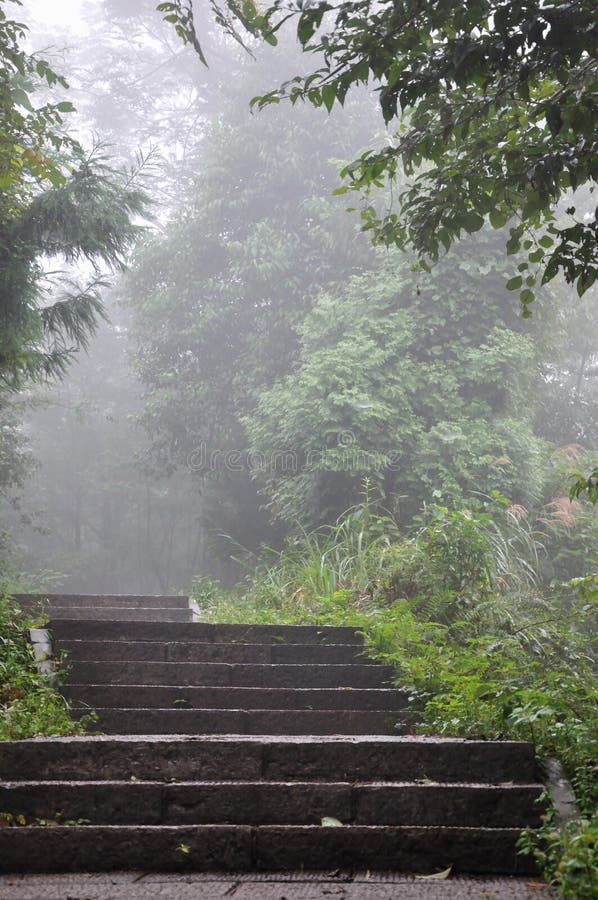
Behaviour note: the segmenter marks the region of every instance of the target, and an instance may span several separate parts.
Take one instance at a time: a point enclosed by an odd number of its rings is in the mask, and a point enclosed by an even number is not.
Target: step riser
[[[127,624],[123,622],[93,621],[82,622],[56,618],[51,624],[54,635],[58,640],[157,641],[262,644],[266,643],[317,644],[348,644],[363,645],[363,640],[353,628],[340,627],[207,624],[209,623],[171,623],[143,622]]]
[[[98,721],[92,726],[107,734],[174,734],[206,734],[291,735],[346,735],[379,734],[390,735],[400,733],[401,725],[396,714],[387,712],[342,710],[329,711],[301,710],[284,711],[206,710],[97,709]],[[73,710],[74,717],[85,714],[86,710]]]
[[[306,667],[299,665],[268,665],[209,663],[130,663],[82,661],[73,663],[69,673],[69,680],[74,683],[107,684],[135,684],[215,686],[306,688],[312,687],[331,688],[340,687],[373,688],[389,687],[394,673],[390,667],[367,665],[317,665]]]
[[[15,598],[22,608],[29,608],[41,605],[51,611],[55,608],[68,610],[72,607],[93,609],[110,608],[133,608],[188,609],[189,603],[187,596],[131,595],[79,595],[42,594],[38,595],[16,595]]]
[[[0,831],[0,872],[100,871],[141,869],[147,871],[149,860],[153,871],[235,871],[329,870],[336,868],[427,872],[453,865],[455,871],[478,873],[522,873],[534,871],[530,861],[517,855],[515,846],[519,832],[515,829],[363,828],[207,826],[126,828],[97,826],[67,828],[17,828]]]
[[[429,786],[407,785],[353,786],[346,784],[251,783],[247,784],[135,784],[121,783],[66,784],[38,783],[0,788],[0,809],[24,815],[28,823],[33,824],[36,818],[52,819],[59,810],[63,819],[85,819],[93,825],[129,825],[242,824],[320,825],[323,816],[333,816],[346,825],[358,825],[484,827],[539,827],[541,810],[535,802],[540,794],[538,787],[503,788],[480,786]]]
[[[192,662],[214,662],[268,664],[350,664],[371,661],[364,658],[362,649],[352,645],[264,644],[260,645],[242,644],[220,644],[196,642],[186,643],[166,642],[82,641],[58,641],[55,647],[56,653],[67,652],[69,661],[82,660]]]
[[[56,620],[88,620],[92,621],[105,620],[112,623],[125,622],[192,623],[192,611],[188,608],[160,608],[156,607],[138,608],[110,607],[91,608],[83,607],[62,607],[52,606],[50,610],[52,623]]]
[[[326,689],[236,688],[129,686],[72,684],[61,687],[62,693],[71,703],[116,708],[153,708],[166,709],[173,708],[265,710],[307,709],[322,710],[377,710],[396,711],[406,708],[408,701],[407,695],[398,690],[384,689]],[[181,698],[186,703],[180,704]]]
[[[167,738],[154,740],[88,737],[0,743],[0,778],[9,781],[31,778],[34,773],[43,773],[44,780],[129,780],[132,776],[141,780],[217,781],[221,780],[308,781],[416,781],[461,782],[466,772],[470,782],[512,782],[530,784],[538,778],[532,746],[524,743],[395,739],[341,739],[337,741],[256,739]]]

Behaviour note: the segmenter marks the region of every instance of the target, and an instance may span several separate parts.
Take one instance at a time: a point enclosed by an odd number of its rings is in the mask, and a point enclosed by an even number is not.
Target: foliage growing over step
[[[12,600],[10,586],[5,584],[0,587],[0,740],[17,740],[42,735],[76,734],[85,732],[90,717],[74,722],[70,716],[68,706],[56,689],[54,678],[40,673],[37,669],[29,639],[29,628],[36,624],[35,618],[24,615],[16,602]]]
[[[539,832],[527,831],[520,838],[520,846],[523,852],[533,854],[540,870],[547,879],[558,888],[559,895],[567,900],[593,900],[598,894],[598,818],[575,820],[561,826],[554,813],[548,813],[543,827]]]

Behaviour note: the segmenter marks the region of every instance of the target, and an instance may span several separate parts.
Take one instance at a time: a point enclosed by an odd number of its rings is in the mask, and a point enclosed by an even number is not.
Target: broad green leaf
[[[322,87],[321,93],[323,102],[329,113],[332,109],[336,98],[336,89],[334,84],[327,84]]]
[[[493,228],[498,229],[502,228],[506,223],[510,217],[509,214],[502,210],[496,209],[491,211],[489,215],[490,222]]]

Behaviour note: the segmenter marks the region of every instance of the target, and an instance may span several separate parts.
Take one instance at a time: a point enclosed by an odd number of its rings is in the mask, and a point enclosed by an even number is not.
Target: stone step
[[[78,620],[95,622],[102,620],[112,623],[125,622],[192,623],[192,612],[190,608],[160,607],[111,607],[105,606],[94,608],[84,606],[80,607],[76,606],[60,607],[52,605],[49,610],[51,617],[51,623],[49,627],[52,628],[54,622],[60,620]]]
[[[266,643],[343,644],[363,645],[363,639],[356,629],[340,626],[321,626],[247,625],[202,623],[198,622],[189,623],[100,621],[96,620],[76,621],[53,616],[50,626],[56,640],[137,641],[234,643],[262,644]]]
[[[115,737],[98,735],[43,738],[0,743],[0,777],[5,781],[28,780],[35,773],[43,773],[44,780],[128,780],[132,779],[168,781],[173,778],[183,781],[203,780],[312,781],[406,781],[462,782],[465,774],[473,782],[529,784],[538,781],[533,746],[525,742],[505,741],[481,741],[447,738],[363,736],[347,737],[308,736],[266,737],[197,737],[129,736]]]
[[[91,825],[182,825],[186,824],[319,825],[324,816],[334,817],[344,825],[398,825],[492,827],[538,827],[543,810],[537,802],[543,789],[538,785],[443,784],[308,782],[198,782],[170,783],[117,781],[105,782],[56,782],[32,781],[23,783],[0,783],[0,809],[23,815],[30,825],[37,819],[53,819],[58,811],[62,820],[85,819]]]
[[[55,652],[67,652],[69,660],[83,660],[193,662],[229,662],[270,664],[275,663],[302,664],[347,664],[372,661],[364,657],[362,646],[337,644],[244,644],[203,642],[113,641],[60,640],[55,643]]]
[[[534,872],[531,859],[517,855],[516,843],[520,833],[519,828],[482,828],[391,826],[356,826],[336,827],[280,825],[262,826],[199,825],[192,826],[73,826],[57,828],[24,827],[0,829],[0,872],[98,871],[129,870],[176,871],[254,871],[333,870],[337,868],[400,871],[431,872],[450,866],[457,872],[484,873],[517,873]]]
[[[69,670],[69,681],[96,684],[133,684],[214,686],[307,688],[311,687],[326,688],[344,687],[365,688],[388,687],[394,674],[391,667],[371,664],[329,665],[316,664],[308,666],[288,664],[213,663],[131,662],[82,660],[73,662]]]
[[[370,710],[255,710],[233,709],[168,709],[106,708],[96,707],[97,721],[91,727],[107,734],[128,735],[132,734],[243,735],[336,735],[395,734],[405,730],[403,723],[398,720],[398,713]],[[73,709],[72,713],[75,718],[85,714],[89,710]]]
[[[23,608],[27,608],[41,604],[52,611],[56,608],[69,610],[71,607],[96,609],[103,608],[153,608],[188,609],[189,605],[188,597],[179,595],[99,595],[77,594],[18,594],[13,596]]]
[[[408,694],[397,689],[375,688],[366,689],[352,688],[278,688],[208,687],[136,685],[103,685],[69,683],[61,687],[62,694],[74,705],[139,708],[177,709],[186,708],[285,710],[292,709],[335,710],[343,709],[362,710],[401,710],[408,704]]]

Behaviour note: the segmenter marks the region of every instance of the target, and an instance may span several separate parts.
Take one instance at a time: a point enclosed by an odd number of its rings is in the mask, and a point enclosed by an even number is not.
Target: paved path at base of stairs
[[[151,900],[156,897],[165,900],[268,900],[552,900],[557,895],[539,880],[512,877],[488,878],[459,876],[439,881],[430,880],[394,873],[329,874],[324,873],[254,874],[181,874],[120,872],[107,874],[41,875],[0,876],[0,900]]]

